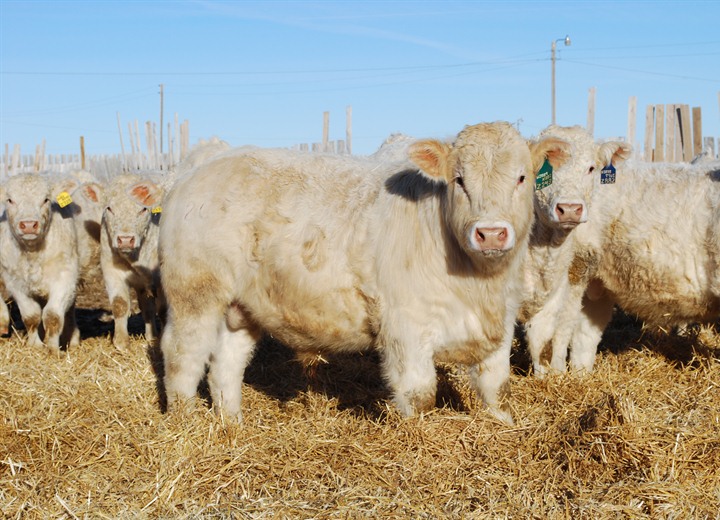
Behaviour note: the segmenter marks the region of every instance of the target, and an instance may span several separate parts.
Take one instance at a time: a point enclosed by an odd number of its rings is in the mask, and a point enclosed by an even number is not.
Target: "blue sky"
[[[558,42],[556,67],[557,123],[586,125],[589,88],[596,88],[595,136],[603,139],[627,134],[629,97],[637,96],[637,140],[642,143],[646,105],[680,103],[702,107],[704,135],[720,136],[720,1],[372,1],[64,1],[0,0],[0,146],[19,144],[26,155],[45,139],[47,153],[77,153],[83,135],[87,154],[119,154],[118,113],[127,149],[127,123],[138,121],[142,132],[146,121],[160,122],[160,84],[162,84],[165,137],[168,122],[189,120],[191,143],[215,135],[235,145],[290,146],[321,141],[324,111],[330,113],[330,140],[345,139],[345,107],[352,106],[353,153],[372,153],[390,133],[400,132],[417,137],[450,137],[465,125],[494,120],[511,121],[529,138],[551,122],[551,42],[570,35],[571,46]]]

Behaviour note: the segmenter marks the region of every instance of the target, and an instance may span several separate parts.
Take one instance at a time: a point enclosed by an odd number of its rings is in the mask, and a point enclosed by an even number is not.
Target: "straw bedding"
[[[510,429],[483,413],[460,368],[439,364],[438,409],[422,417],[403,419],[390,407],[374,354],[329,358],[303,370],[288,350],[270,339],[263,341],[246,375],[243,396],[244,424],[238,427],[211,413],[202,387],[196,405],[171,416],[163,412],[161,353],[136,335],[128,352],[115,351],[108,336],[112,326],[87,313],[81,316],[84,338],[80,347],[58,357],[23,345],[24,330],[0,339],[0,508],[5,518],[426,518],[720,518],[720,339],[713,328],[699,328],[682,337],[652,334],[624,315],[618,315],[605,336],[595,372],[588,376],[553,376],[541,381],[527,375],[528,357],[519,343],[513,355],[512,406],[518,425]]]

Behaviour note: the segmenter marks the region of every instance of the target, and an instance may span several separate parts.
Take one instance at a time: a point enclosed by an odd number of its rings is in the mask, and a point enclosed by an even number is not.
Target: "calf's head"
[[[533,198],[535,174],[547,159],[558,168],[566,161],[569,144],[552,136],[529,144],[510,123],[496,122],[464,127],[453,143],[430,140],[417,141],[409,147],[408,156],[425,174],[447,185],[442,203],[444,222],[462,249],[472,258],[500,257],[511,251],[519,244],[527,240],[533,220]]]
[[[59,208],[55,200],[61,190],[53,187],[46,176],[28,173],[16,175],[9,178],[2,188],[2,201],[10,230],[20,247],[30,249],[36,249],[42,246],[52,221],[53,215]]]
[[[153,209],[159,207],[162,197],[162,189],[151,180],[131,175],[123,175],[113,180],[106,192],[105,207],[102,217],[102,224],[109,240],[111,247],[118,253],[123,256],[129,257],[137,254],[142,245],[153,217]]]
[[[569,230],[588,220],[590,202],[593,188],[596,183],[602,169],[609,164],[617,165],[629,157],[632,150],[630,144],[620,141],[610,141],[600,144],[581,126],[566,127],[551,125],[540,133],[539,139],[554,138],[562,139],[570,144],[570,154],[564,165],[554,167],[544,183],[538,184],[535,194],[535,203],[536,215],[542,224],[554,228]]]

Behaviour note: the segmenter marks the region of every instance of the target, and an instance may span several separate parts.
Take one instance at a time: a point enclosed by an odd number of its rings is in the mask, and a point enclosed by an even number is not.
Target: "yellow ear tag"
[[[67,206],[72,203],[72,199],[70,195],[65,191],[64,191],[59,194],[58,195],[56,199],[60,207],[63,208]]]
[[[152,208],[151,213],[154,214],[158,214],[162,212],[162,208],[161,206],[157,206],[157,207]]]

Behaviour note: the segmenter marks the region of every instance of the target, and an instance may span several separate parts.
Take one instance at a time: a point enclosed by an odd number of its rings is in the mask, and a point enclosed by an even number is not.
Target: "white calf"
[[[39,328],[44,328],[44,343],[56,352],[63,345],[75,346],[79,345],[79,332],[76,326],[74,308],[75,294],[78,277],[78,265],[76,233],[71,216],[63,213],[56,200],[60,192],[51,185],[47,176],[36,174],[21,174],[9,178],[0,189],[4,208],[4,216],[0,221],[0,273],[7,290],[17,304],[27,332],[28,343],[34,346],[43,345]]]
[[[541,377],[550,369],[564,370],[565,358],[552,356],[555,351],[561,357],[561,350],[552,348],[554,343],[566,344],[572,331],[574,314],[564,311],[569,295],[568,272],[574,255],[576,228],[581,229],[589,219],[595,217],[596,208],[590,206],[594,187],[598,184],[603,166],[621,164],[631,153],[630,145],[621,141],[597,142],[584,128],[577,126],[570,127],[550,126],[540,133],[540,137],[552,137],[566,140],[570,145],[570,157],[560,168],[551,168],[548,163],[537,178],[535,196],[535,221],[524,271],[526,298],[521,309],[520,320],[524,325],[526,340],[533,364],[534,374]]]
[[[546,158],[559,168],[567,151],[567,144],[551,137],[529,145],[509,123],[490,123],[466,127],[451,144],[430,139],[415,141],[408,150],[411,161],[391,162],[358,157],[310,154],[285,150],[260,150],[219,156],[178,180],[165,201],[160,233],[161,274],[169,305],[168,322],[162,338],[168,406],[171,410],[178,399],[192,398],[208,364],[208,381],[215,406],[240,419],[242,378],[259,336],[265,331],[300,352],[378,350],[382,359],[382,369],[398,409],[407,416],[434,407],[436,388],[435,360],[468,364],[471,383],[494,415],[511,423],[508,400],[511,344],[522,293],[521,273],[533,219],[534,174]]]
[[[159,295],[158,263],[157,256],[158,225],[161,210],[162,190],[153,180],[154,173],[144,174],[124,174],[115,176],[106,188],[103,196],[104,204],[100,242],[100,260],[107,293],[113,314],[115,327],[113,341],[116,348],[124,349],[129,345],[128,320],[131,313],[131,290],[134,290],[145,324],[145,338],[152,342],[156,337],[156,299]]]

